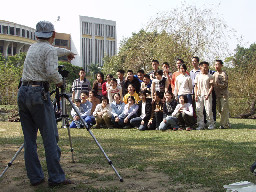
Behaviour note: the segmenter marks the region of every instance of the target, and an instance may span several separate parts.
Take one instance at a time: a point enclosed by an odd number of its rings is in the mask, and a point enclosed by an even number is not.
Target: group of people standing
[[[214,129],[216,120],[216,105],[218,106],[220,117],[220,129],[230,128],[229,119],[228,92],[228,77],[226,73],[222,71],[223,63],[220,59],[215,61],[215,71],[209,70],[209,63],[204,61],[199,63],[199,57],[193,57],[192,60],[193,69],[188,73],[187,66],[181,58],[176,61],[177,71],[171,73],[169,63],[164,62],[161,69],[158,61],[153,59],[152,64],[153,71],[147,74],[142,70],[137,71],[135,75],[132,70],[128,70],[125,77],[125,71],[121,69],[117,71],[117,78],[113,78],[113,74],[107,74],[105,81],[102,71],[97,74],[96,79],[91,87],[89,80],[85,78],[85,72],[82,68],[79,73],[80,78],[75,80],[72,87],[73,92],[72,98],[81,113],[87,124],[97,124],[93,128],[107,127],[110,128],[114,127],[119,128],[136,127],[140,130],[165,130],[169,129],[178,130],[185,130],[189,131],[193,129],[199,130],[207,128]],[[73,120],[70,127],[75,128],[80,128],[82,124],[73,108],[71,113]]]

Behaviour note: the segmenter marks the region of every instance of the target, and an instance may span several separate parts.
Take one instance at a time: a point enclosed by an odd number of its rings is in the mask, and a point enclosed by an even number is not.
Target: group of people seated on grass
[[[80,72],[80,78],[75,80],[72,87],[73,93],[72,98],[76,105],[77,109],[86,123],[94,128],[130,128],[134,127],[141,131],[146,130],[185,130],[189,131],[193,129],[200,130],[207,128],[214,129],[216,120],[216,105],[220,114],[220,129],[230,128],[229,119],[228,92],[228,77],[226,73],[222,71],[223,63],[221,60],[215,60],[215,67],[216,71],[209,70],[209,63],[204,61],[199,63],[199,57],[192,57],[192,63],[193,69],[188,73],[187,66],[181,58],[176,61],[177,72],[169,72],[170,67],[168,63],[164,62],[160,70],[158,60],[152,60],[152,65],[153,71],[147,74],[143,70],[139,70],[135,75],[132,70],[128,70],[125,77],[125,70],[117,70],[117,78],[114,78],[112,74],[108,74],[105,81],[103,73],[99,72],[91,88],[87,80],[83,68]],[[73,108],[71,112],[73,120],[69,127],[73,128],[82,128],[83,126],[80,119]]]

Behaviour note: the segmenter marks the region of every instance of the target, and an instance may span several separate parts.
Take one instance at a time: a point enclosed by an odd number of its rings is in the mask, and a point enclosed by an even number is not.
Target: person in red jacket
[[[108,90],[111,86],[110,87],[111,80],[113,77],[113,75],[112,74],[108,74],[106,77],[106,83],[105,81],[102,85],[102,95],[108,97]]]

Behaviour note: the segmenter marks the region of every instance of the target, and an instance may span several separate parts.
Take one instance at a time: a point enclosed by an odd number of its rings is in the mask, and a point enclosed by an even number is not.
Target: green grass
[[[135,129],[99,129],[91,130],[113,163],[117,170],[131,169],[143,173],[147,167],[152,167],[157,171],[167,174],[172,180],[172,184],[199,185],[203,187],[209,187],[213,191],[224,191],[223,185],[244,180],[254,182],[256,178],[249,172],[249,168],[256,158],[256,120],[231,119],[232,128],[223,130],[217,129],[186,132],[187,131],[168,131],[164,132],[156,131],[147,131],[141,132]],[[71,129],[72,140],[76,162],[88,165],[100,165],[111,170],[106,159],[86,129]],[[9,123],[0,122],[0,127],[7,129],[6,133],[0,135],[0,144],[18,144],[23,142],[22,131],[17,123]],[[59,143],[63,153],[71,156],[67,129],[59,129],[60,140]],[[99,181],[111,181],[117,179],[115,175],[109,175],[105,176],[95,173],[86,173],[82,172],[80,173],[87,176],[91,179],[96,179]],[[86,186],[83,191],[96,191],[98,190]],[[110,189],[106,188],[101,191],[118,191],[118,189]],[[43,154],[42,147],[38,153]],[[42,143],[40,136],[37,142]],[[78,188],[83,188],[82,183]],[[122,170],[119,174],[122,175]]]

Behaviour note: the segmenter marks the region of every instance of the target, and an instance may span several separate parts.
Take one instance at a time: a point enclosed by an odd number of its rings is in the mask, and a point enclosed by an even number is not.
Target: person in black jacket
[[[172,122],[173,123],[168,124],[166,120],[167,115],[168,116],[171,116],[175,109],[177,105],[177,101],[174,97],[173,93],[171,91],[167,91],[165,94],[165,102],[163,106],[163,121],[160,123],[159,130],[163,130],[162,131],[166,130],[170,128],[175,128],[175,130],[178,129],[177,125],[177,121],[176,123],[174,119]]]
[[[140,90],[141,85],[140,81],[136,78],[135,78],[132,70],[128,70],[127,72],[127,76],[124,84],[124,88],[123,86],[122,89],[126,90],[124,91],[126,95],[128,92],[128,88],[129,84],[132,84],[135,89],[136,93],[138,94]]]
[[[138,103],[139,107],[138,112],[138,117],[131,119],[130,122],[133,125],[131,126],[138,127],[139,131],[143,131],[147,129],[148,122],[151,116],[152,105],[152,101],[151,98],[146,98],[146,91],[141,91],[139,94],[140,99],[141,99]]]

